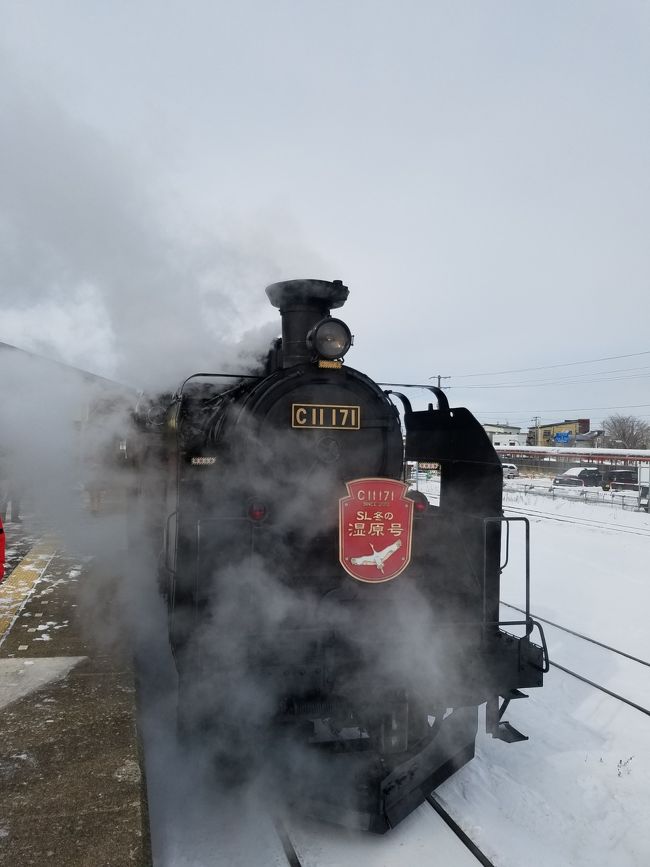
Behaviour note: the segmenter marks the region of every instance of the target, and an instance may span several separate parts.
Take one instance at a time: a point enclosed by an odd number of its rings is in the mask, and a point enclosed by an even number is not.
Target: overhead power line
[[[602,376],[618,373],[631,373],[650,370],[650,365],[642,365],[642,366],[608,369],[597,371],[592,371],[581,373],[575,373],[550,379],[548,377],[520,380],[512,384],[534,384],[544,382],[548,382],[579,381],[587,377]],[[482,387],[479,385],[475,386],[457,386],[462,388],[475,387]]]
[[[596,363],[598,362],[650,355],[650,350],[640,352],[599,358],[595,359],[562,363],[525,368],[486,372],[482,372],[470,374],[458,375],[451,377],[454,379],[467,378],[481,376],[501,375],[510,373],[527,372],[579,365]]]
[[[475,413],[480,415],[493,414],[504,415],[509,414],[521,416],[521,414],[525,414],[530,412],[543,413],[560,412],[571,413],[589,411],[648,408],[650,404],[643,404],[639,405],[627,405],[596,407],[582,407],[560,408],[537,408],[531,409],[519,408],[506,411],[502,410],[498,411],[488,410],[476,410]]]
[[[643,374],[635,374],[628,376],[605,376],[591,379],[569,378],[555,380],[537,381],[527,381],[514,383],[492,384],[479,384],[450,386],[447,388],[455,388],[460,390],[473,389],[533,388],[542,387],[575,386],[580,386],[588,384],[625,381],[630,381],[638,379],[646,379],[650,377],[650,373]],[[599,376],[593,373],[588,376]]]

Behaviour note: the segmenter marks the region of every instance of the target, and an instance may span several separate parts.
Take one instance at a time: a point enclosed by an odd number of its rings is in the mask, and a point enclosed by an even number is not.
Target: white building
[[[483,426],[493,446],[526,446],[527,432],[521,432],[521,427],[495,423],[495,424],[488,423]]]

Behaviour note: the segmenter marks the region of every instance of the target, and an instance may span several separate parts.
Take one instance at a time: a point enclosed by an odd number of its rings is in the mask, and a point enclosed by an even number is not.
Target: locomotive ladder
[[[539,632],[542,645],[543,664],[541,669],[543,673],[547,673],[550,666],[545,636],[541,624],[532,618],[530,611],[530,524],[528,518],[521,516],[511,517],[498,516],[483,518],[484,544],[483,592],[483,628],[493,627],[524,626],[527,640],[536,627]],[[505,525],[506,529],[504,561],[499,563],[499,576],[509,563],[510,549],[510,527],[511,523],[523,523],[525,532],[525,606],[523,620],[488,620],[488,528],[492,525]],[[517,688],[512,688],[503,697],[503,702],[499,705],[499,694],[488,700],[486,704],[486,731],[494,737],[509,743],[527,740],[526,736],[502,718],[508,706],[512,700],[529,697]]]

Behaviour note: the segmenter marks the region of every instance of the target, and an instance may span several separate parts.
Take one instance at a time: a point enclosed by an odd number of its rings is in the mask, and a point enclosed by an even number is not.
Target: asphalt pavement
[[[151,864],[146,789],[138,728],[135,680],[130,650],[126,643],[100,644],[94,638],[87,605],[82,602],[84,585],[101,580],[91,559],[73,559],[62,550],[59,542],[28,522],[6,525],[8,558],[6,577],[0,589],[0,863],[14,866],[56,864],[65,867],[118,867]]]

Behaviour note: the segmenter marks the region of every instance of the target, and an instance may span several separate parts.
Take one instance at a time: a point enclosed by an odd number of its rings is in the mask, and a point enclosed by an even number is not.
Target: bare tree
[[[615,414],[604,419],[603,424],[607,445],[614,448],[624,448],[637,449],[650,448],[650,425],[638,417]]]

